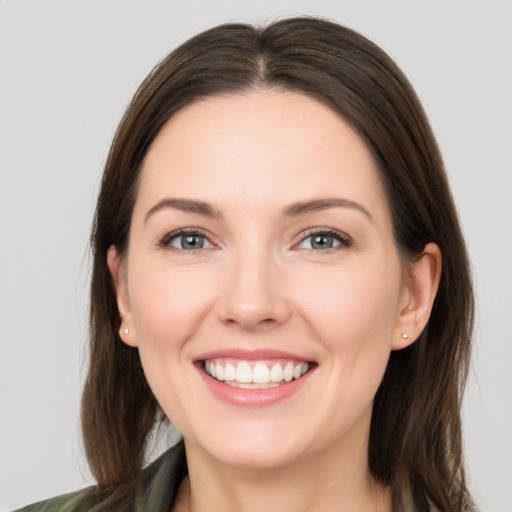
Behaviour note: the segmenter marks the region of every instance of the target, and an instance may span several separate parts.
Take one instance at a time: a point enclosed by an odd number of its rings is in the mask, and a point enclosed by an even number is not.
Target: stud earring
[[[129,333],[129,329],[127,325],[124,330],[124,332],[127,336]]]
[[[403,339],[408,339],[408,337],[409,337],[407,333],[402,333],[401,336]]]

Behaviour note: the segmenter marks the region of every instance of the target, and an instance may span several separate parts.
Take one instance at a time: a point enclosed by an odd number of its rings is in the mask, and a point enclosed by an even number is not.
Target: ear
[[[126,264],[120,257],[115,247],[111,246],[107,253],[107,263],[111,274],[116,295],[117,304],[121,321],[119,331],[119,335],[122,341],[128,345],[133,347],[137,346],[135,327],[134,327],[127,285]]]
[[[428,322],[441,277],[442,265],[442,258],[440,249],[435,243],[429,243],[425,247],[419,259],[410,266],[400,301],[399,311],[391,345],[391,350],[400,350],[412,344],[421,334]]]

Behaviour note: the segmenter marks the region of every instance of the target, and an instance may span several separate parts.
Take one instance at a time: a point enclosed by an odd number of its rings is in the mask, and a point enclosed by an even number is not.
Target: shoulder
[[[99,495],[97,487],[92,486],[82,490],[56,497],[30,505],[20,509],[14,512],[111,512],[117,510],[130,510],[141,512],[149,510],[157,512],[170,510],[175,500],[182,480],[187,473],[187,469],[184,445],[180,442],[163,454],[156,460],[142,471],[137,481],[117,488],[113,493]]]
[[[88,488],[59,496],[33,504],[26,506],[14,512],[85,512],[90,510],[97,502],[94,498],[94,487],[88,487]]]

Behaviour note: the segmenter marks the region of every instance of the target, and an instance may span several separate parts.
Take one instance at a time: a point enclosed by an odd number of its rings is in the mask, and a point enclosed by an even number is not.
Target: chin
[[[224,464],[235,467],[258,469],[270,469],[283,467],[295,462],[310,451],[312,447],[308,443],[304,434],[298,436],[298,438],[282,427],[259,429],[253,424],[246,428],[242,426],[220,432],[216,432],[212,429],[207,439],[200,439],[193,442],[202,451]],[[185,435],[185,443],[187,439]]]
[[[212,453],[219,461],[229,466],[250,469],[275,469],[284,467],[296,461],[298,455],[297,450],[281,449],[276,450],[275,447],[265,446],[259,447],[255,446],[251,447],[243,447],[235,446],[230,448],[228,452],[223,451],[220,453]]]

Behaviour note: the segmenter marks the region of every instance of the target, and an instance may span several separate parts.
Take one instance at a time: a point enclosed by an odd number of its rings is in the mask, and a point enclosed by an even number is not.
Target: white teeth
[[[228,381],[235,380],[235,368],[233,364],[229,363],[224,367],[224,380]]]
[[[270,380],[275,383],[280,382],[283,380],[283,370],[281,365],[277,363],[272,366],[272,367],[270,371]]]
[[[215,371],[217,380],[222,381],[224,380],[224,369],[220,364],[218,361],[215,366]]]
[[[255,383],[270,383],[270,371],[266,365],[262,363],[257,363],[252,372],[252,381]]]
[[[251,367],[246,363],[242,362],[237,365],[236,371],[235,380],[240,383],[252,383],[253,379]]]
[[[283,373],[283,377],[286,382],[290,382],[293,378],[293,365],[292,363],[288,363],[284,369]]]
[[[205,361],[204,369],[206,373],[219,381],[223,381],[232,386],[250,389],[259,389],[273,387],[299,378],[309,370],[310,364],[305,362],[295,364],[289,361],[284,367],[279,363],[274,363],[270,369],[265,362],[257,362],[252,369],[248,362],[239,362],[236,366],[231,363],[226,363],[223,367],[223,363],[216,361]]]

